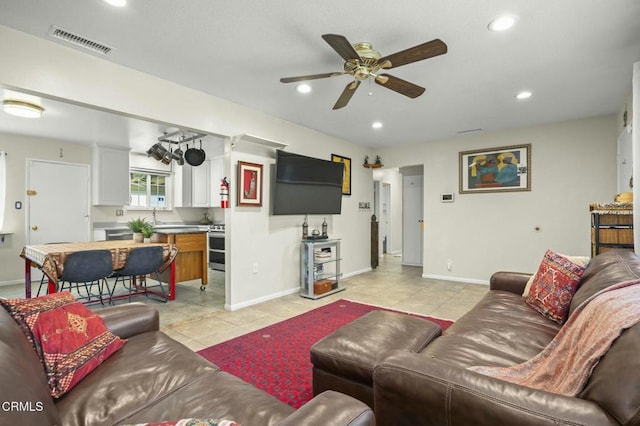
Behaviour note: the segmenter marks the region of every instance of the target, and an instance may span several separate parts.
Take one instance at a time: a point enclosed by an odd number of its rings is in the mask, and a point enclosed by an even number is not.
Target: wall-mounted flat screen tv
[[[272,203],[274,215],[315,214],[341,214],[342,188],[344,169],[344,164],[286,152],[278,149],[276,157],[276,166],[274,192]]]

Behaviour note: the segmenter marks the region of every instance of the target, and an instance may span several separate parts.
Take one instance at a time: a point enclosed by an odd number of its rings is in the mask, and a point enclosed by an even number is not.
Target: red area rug
[[[378,310],[392,311],[394,310],[341,299],[337,301],[264,328],[210,347],[197,352],[202,356],[222,369],[256,386],[295,408],[299,407],[312,398],[312,365],[310,359],[310,348],[316,342],[346,324],[371,311]],[[444,331],[453,322],[426,316],[417,315],[439,324]]]

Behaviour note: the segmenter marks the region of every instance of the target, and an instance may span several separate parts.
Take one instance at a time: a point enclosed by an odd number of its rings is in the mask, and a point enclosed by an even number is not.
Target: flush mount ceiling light
[[[312,90],[311,86],[307,84],[301,84],[296,87],[296,88],[299,93],[301,93],[306,94],[311,92]]]
[[[7,113],[15,116],[29,118],[40,118],[44,110],[41,106],[31,103],[22,101],[14,100],[3,100],[3,110]]]
[[[488,25],[488,30],[496,32],[504,31],[511,28],[515,24],[516,20],[515,16],[509,15],[503,15],[498,17],[491,21]]]
[[[521,100],[527,99],[531,97],[532,96],[532,92],[528,91],[521,91],[516,95],[516,99]]]
[[[378,121],[374,122],[373,122],[371,126],[374,129],[379,129],[383,127],[383,123]]]

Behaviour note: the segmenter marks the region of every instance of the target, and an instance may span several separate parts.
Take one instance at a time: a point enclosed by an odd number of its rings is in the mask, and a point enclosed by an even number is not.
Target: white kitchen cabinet
[[[199,166],[194,167],[186,164],[180,167],[182,186],[181,184],[182,193],[182,197],[178,197],[176,207],[202,207],[206,208],[210,207],[211,201],[211,162],[207,159]]]
[[[130,201],[129,194],[129,148],[108,147],[95,145],[93,148],[92,157],[92,198],[93,205],[112,206],[121,206],[128,205]]]

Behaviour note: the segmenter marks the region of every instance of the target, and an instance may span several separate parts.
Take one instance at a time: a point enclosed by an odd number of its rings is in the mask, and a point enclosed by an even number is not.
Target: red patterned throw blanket
[[[640,321],[640,280],[633,280],[614,285],[600,291],[579,305],[552,341],[537,356],[526,362],[510,367],[470,367],[469,369],[480,373],[510,382],[562,395],[575,396],[583,389],[593,370],[602,356],[607,352],[615,340],[622,332]]]

